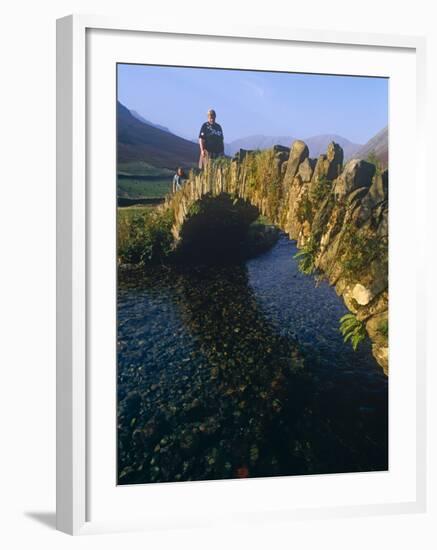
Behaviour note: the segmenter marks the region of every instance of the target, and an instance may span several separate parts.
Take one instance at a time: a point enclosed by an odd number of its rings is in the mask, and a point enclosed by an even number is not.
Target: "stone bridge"
[[[325,154],[316,159],[310,159],[307,144],[298,140],[289,148],[278,146],[259,152],[240,151],[233,160],[221,159],[214,161],[201,173],[191,173],[183,188],[167,199],[163,208],[173,210],[175,220],[172,229],[176,249],[180,244],[184,226],[199,210],[195,207],[206,197],[218,197],[224,194],[235,199],[242,199],[254,206],[275,225],[295,240],[302,251],[301,260],[304,271],[325,278],[343,298],[347,307],[365,327],[370,337],[374,356],[387,374],[388,366],[388,172],[378,170],[374,164],[361,160],[351,160],[343,166],[343,152],[339,144],[331,143]]]

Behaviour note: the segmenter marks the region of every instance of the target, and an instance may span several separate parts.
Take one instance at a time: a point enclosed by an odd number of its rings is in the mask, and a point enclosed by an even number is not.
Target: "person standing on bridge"
[[[199,133],[200,156],[199,163],[199,168],[201,169],[205,167],[209,159],[212,159],[220,157],[224,155],[224,140],[223,131],[220,125],[216,121],[216,112],[212,109],[210,109],[207,114],[208,118],[207,122],[203,123]]]

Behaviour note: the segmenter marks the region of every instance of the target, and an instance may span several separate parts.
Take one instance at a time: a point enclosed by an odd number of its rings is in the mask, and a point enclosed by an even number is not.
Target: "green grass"
[[[137,215],[147,214],[157,207],[153,205],[133,205],[135,206],[123,207],[118,207],[117,210],[119,218],[119,223],[129,222]]]
[[[117,179],[117,196],[125,198],[162,198],[171,191],[172,178],[165,179],[147,180],[125,178],[119,175]]]
[[[119,163],[117,167],[117,171],[118,175],[145,176],[167,176],[171,177],[174,173],[170,170],[165,168],[158,168],[145,162],[137,161],[135,162],[123,163]]]
[[[117,169],[117,195],[122,198],[141,199],[150,199],[163,198],[171,189],[172,178],[174,174],[171,170],[164,168],[158,168],[145,162],[138,161],[118,164]]]

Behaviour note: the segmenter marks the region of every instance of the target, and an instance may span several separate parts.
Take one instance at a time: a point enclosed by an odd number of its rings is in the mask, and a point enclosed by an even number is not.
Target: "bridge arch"
[[[206,197],[213,198],[227,196],[236,201],[242,201],[254,207],[262,214],[268,217],[274,224],[280,223],[276,218],[281,193],[282,179],[281,168],[289,154],[289,149],[281,146],[276,146],[270,150],[259,152],[243,152],[231,161],[227,159],[219,159],[208,164],[205,170],[199,173],[191,173],[184,187],[167,200],[165,208],[171,208],[174,213],[174,222],[172,230],[176,246],[181,238],[184,223],[191,217],[193,206]]]

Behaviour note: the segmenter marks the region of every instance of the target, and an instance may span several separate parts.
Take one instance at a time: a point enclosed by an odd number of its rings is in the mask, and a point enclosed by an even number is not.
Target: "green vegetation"
[[[132,205],[134,206],[123,207],[119,207],[117,211],[118,211],[118,223],[130,223],[135,216],[144,214],[157,207],[153,205]]]
[[[355,352],[360,342],[364,341],[367,335],[364,323],[358,320],[354,314],[349,313],[340,318],[340,327],[339,329],[342,334],[344,338],[344,342],[350,341]]]
[[[339,260],[342,266],[345,276],[351,278],[355,278],[363,272],[369,266],[371,262],[376,260],[379,264],[386,265],[388,262],[388,243],[386,238],[380,238],[376,233],[370,234],[360,231],[356,226],[349,224],[346,228],[342,242],[342,252],[339,256]]]
[[[299,259],[298,267],[301,272],[308,275],[314,273],[315,269],[315,261],[316,255],[318,251],[318,245],[313,238],[310,238],[306,244],[294,257],[295,259]]]
[[[168,169],[155,167],[145,162],[138,161],[136,162],[120,163],[117,167],[117,196],[122,198],[137,199],[152,199],[163,198],[170,192],[171,188],[172,179],[174,172]]]
[[[140,179],[126,178],[119,175],[117,183],[117,196],[119,197],[136,199],[149,198],[164,198],[171,190],[171,178],[165,179],[148,180]]]
[[[331,191],[333,182],[323,177],[323,178],[318,179],[314,186],[312,188],[310,195],[311,200],[317,208],[321,203]]]
[[[260,197],[265,198],[266,212],[267,216],[273,221],[277,220],[281,204],[282,194],[282,180],[275,167],[275,151],[268,149],[255,153],[250,153],[246,155],[242,163],[242,171],[246,173],[245,184],[249,190],[256,190]]]
[[[119,163],[117,167],[117,171],[118,175],[137,176],[155,176],[153,177],[167,176],[171,177],[173,173],[171,170],[164,168],[159,168],[151,165],[145,162],[139,161],[134,161],[136,162]]]
[[[280,179],[272,182],[267,191],[267,204],[268,208],[267,210],[268,216],[273,219],[277,219],[278,214],[281,202],[282,194],[282,185]]]
[[[332,189],[332,181],[325,178],[319,178],[311,190],[311,200],[316,208],[317,209],[325,198],[329,195]]]
[[[146,208],[135,208],[131,209],[118,209],[119,214],[117,226],[118,254],[118,261],[122,264],[144,265],[146,263],[152,263],[161,262],[171,254],[173,242],[173,237],[171,231],[173,220],[173,212],[170,210],[165,210]]]
[[[313,218],[313,210],[311,201],[309,197],[308,198],[308,193],[305,193],[300,199],[298,203],[296,214],[298,220],[301,224],[306,221],[311,222]]]

